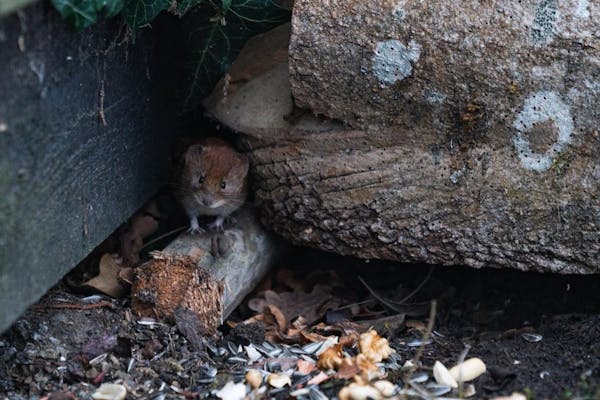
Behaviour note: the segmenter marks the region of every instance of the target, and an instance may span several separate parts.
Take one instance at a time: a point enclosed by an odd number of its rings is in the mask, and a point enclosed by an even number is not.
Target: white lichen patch
[[[572,140],[571,136],[573,131],[573,119],[570,111],[570,107],[564,102],[556,92],[548,91],[541,91],[534,94],[525,100],[523,108],[515,120],[513,124],[517,131],[513,138],[513,143],[516,149],[522,165],[525,169],[541,172],[549,169],[552,165],[554,158],[559,155]],[[546,152],[540,153],[533,152],[526,134],[534,125],[546,121],[552,121],[558,132],[558,137],[554,143],[550,146]],[[554,135],[551,131],[547,135]]]
[[[406,13],[404,8],[405,6],[406,1],[405,0],[401,0],[396,3],[396,4],[393,9],[392,12],[393,17],[401,21],[405,19]]]
[[[577,2],[577,6],[575,10],[575,15],[580,18],[589,18],[590,14],[588,7],[589,7],[589,1],[587,0],[580,0]]]
[[[387,87],[392,85],[398,81],[404,79],[412,74],[413,68],[413,63],[419,59],[421,52],[421,46],[417,43],[411,40],[407,46],[397,40],[389,40],[378,42],[372,58],[372,70],[379,81],[382,87]]]
[[[441,104],[445,101],[446,97],[444,94],[436,90],[426,90],[424,94],[426,101],[430,104]]]
[[[530,28],[530,38],[533,43],[540,45],[549,43],[554,36],[556,28],[556,24],[558,16],[558,0],[540,0],[534,12],[534,17],[533,22]]]

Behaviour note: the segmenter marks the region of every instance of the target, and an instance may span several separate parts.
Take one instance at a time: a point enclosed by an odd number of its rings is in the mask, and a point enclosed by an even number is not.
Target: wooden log
[[[246,295],[250,293],[272,265],[278,252],[277,242],[262,228],[252,209],[244,208],[232,217],[236,220],[222,232],[208,232],[200,234],[182,234],[151,260],[138,268],[132,291],[133,308],[138,314],[175,320],[179,325],[184,319],[186,327],[191,319],[194,329],[183,329],[187,337],[193,331],[211,335],[222,322],[240,303]]]
[[[508,101],[499,109],[491,109],[483,102],[468,103],[464,97],[448,97],[440,107],[423,101],[414,93],[407,96],[395,124],[356,130],[338,122],[306,114],[297,119],[283,118],[292,112],[286,66],[282,64],[254,78],[233,95],[208,105],[209,111],[234,128],[246,134],[240,142],[249,149],[255,191],[265,225],[295,243],[360,257],[478,267],[492,266],[561,273],[592,273],[600,271],[600,201],[598,194],[600,147],[594,93],[581,94],[583,109],[579,110],[573,102],[551,88],[555,79],[550,79],[548,88],[531,94],[520,91],[491,92],[485,99],[490,102]],[[292,84],[306,87],[302,103],[325,113],[317,101],[329,101],[331,116],[370,115],[356,94],[341,106],[333,101],[336,87],[341,97],[353,90],[366,96],[369,92],[362,79],[328,88],[314,80],[332,71],[334,56],[340,57],[338,74],[352,58],[331,50],[331,54],[304,53],[312,67],[301,72],[292,64]],[[377,21],[374,27],[342,22],[349,6],[333,1],[336,6],[305,16],[302,12],[323,3],[298,1],[293,24],[299,21],[321,23],[323,18],[336,18],[334,23],[313,26],[314,36],[329,33],[335,38],[356,25],[368,30],[382,29],[379,4],[363,4],[374,9],[364,18]],[[319,48],[321,42],[313,37],[300,40],[300,31],[295,25],[290,61],[298,64],[298,52]],[[483,80],[467,81],[463,70],[450,80],[475,89]],[[387,88],[400,96],[402,89],[411,94],[409,84],[398,83]],[[499,123],[512,106],[516,123]],[[450,108],[465,107],[450,124]],[[503,32],[501,23],[495,27],[498,37]],[[363,2],[346,2],[359,9]],[[257,110],[256,104],[264,105],[269,111]],[[361,125],[366,119],[347,119]],[[380,115],[397,116],[388,109]],[[587,71],[596,71],[590,60]],[[515,74],[524,73],[516,66]]]

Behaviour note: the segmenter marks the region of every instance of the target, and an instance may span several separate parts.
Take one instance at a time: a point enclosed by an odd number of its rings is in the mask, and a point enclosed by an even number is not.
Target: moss
[[[554,171],[557,176],[562,177],[567,171],[572,159],[572,155],[568,152],[563,152],[554,158],[554,159],[550,168],[551,171]]]

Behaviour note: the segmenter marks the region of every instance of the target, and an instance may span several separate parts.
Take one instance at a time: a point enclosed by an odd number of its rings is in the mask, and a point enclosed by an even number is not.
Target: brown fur
[[[191,146],[187,149],[183,157],[183,166],[176,193],[191,220],[201,215],[213,215],[224,218],[241,206],[245,200],[247,191],[247,178],[249,162],[246,156],[237,152],[224,141],[217,138],[207,138],[199,143]],[[199,182],[202,176],[204,181]]]

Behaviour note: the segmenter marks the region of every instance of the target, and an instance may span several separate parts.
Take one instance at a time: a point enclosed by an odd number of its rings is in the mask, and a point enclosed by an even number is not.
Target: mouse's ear
[[[193,162],[193,161],[198,159],[201,155],[203,150],[201,144],[194,144],[187,149],[184,156],[186,164],[187,163]]]
[[[240,154],[240,170],[241,168],[244,172],[244,175],[246,175],[249,169],[249,160],[248,156],[244,154]]]

